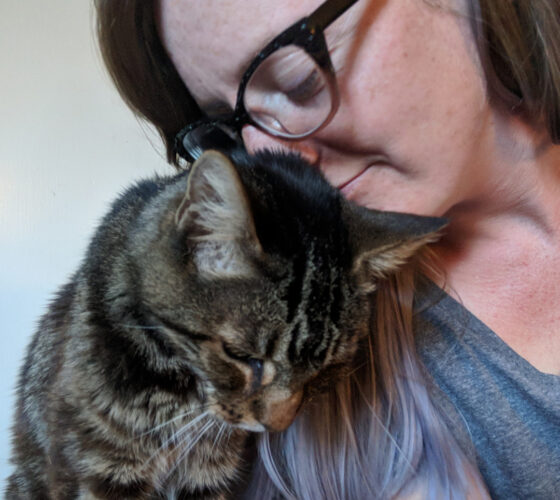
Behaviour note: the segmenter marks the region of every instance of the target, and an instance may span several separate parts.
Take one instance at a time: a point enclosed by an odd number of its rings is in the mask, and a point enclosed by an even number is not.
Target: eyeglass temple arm
[[[320,5],[308,18],[313,21],[318,28],[323,29],[340,16],[359,0],[327,0]]]

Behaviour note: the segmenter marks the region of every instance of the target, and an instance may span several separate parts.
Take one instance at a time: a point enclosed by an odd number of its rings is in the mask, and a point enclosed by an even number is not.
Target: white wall
[[[9,428],[11,424],[16,378],[27,343],[39,318],[53,293],[77,266],[93,228],[104,213],[111,199],[133,180],[156,172],[172,172],[171,168],[164,163],[156,135],[138,122],[121,102],[104,71],[93,40],[92,0],[0,0],[0,491],[4,489],[5,479],[9,472]]]

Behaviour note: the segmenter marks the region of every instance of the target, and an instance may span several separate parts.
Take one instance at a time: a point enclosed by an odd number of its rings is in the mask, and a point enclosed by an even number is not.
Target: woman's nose
[[[267,149],[275,151],[297,152],[309,163],[313,165],[318,165],[320,156],[318,148],[312,144],[310,140],[296,141],[289,141],[274,137],[262,131],[256,127],[251,125],[247,125],[242,130],[242,136],[245,146],[249,153],[254,153],[259,150]]]

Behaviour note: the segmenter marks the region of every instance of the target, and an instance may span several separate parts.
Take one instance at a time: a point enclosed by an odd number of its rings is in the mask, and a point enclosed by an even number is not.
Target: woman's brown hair
[[[491,96],[496,97],[523,114],[535,126],[544,124],[553,142],[560,144],[560,6],[556,0],[481,0],[470,2],[474,14],[471,18],[474,33],[477,40]]]
[[[174,137],[181,128],[200,116],[200,111],[177,72],[160,41],[155,14],[155,2],[151,0],[94,0],[97,17],[97,34],[103,60],[121,96],[134,113],[153,124],[163,139],[169,163],[177,164],[173,148]]]

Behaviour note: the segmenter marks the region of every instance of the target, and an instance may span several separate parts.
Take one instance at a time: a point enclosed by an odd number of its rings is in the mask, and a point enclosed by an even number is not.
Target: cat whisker
[[[216,424],[215,419],[209,419],[201,428],[197,430],[197,433],[192,441],[190,441],[185,451],[184,449],[181,455],[185,454],[186,455],[198,442],[208,430]],[[179,430],[177,434],[177,438],[184,440],[184,435],[190,431],[189,425],[184,428]]]
[[[185,458],[189,453],[209,430],[214,427],[217,423],[215,419],[210,419],[198,430],[194,437],[180,453],[179,457],[175,460],[175,464],[173,466],[166,475],[166,479],[170,477],[173,473],[183,462]],[[181,438],[181,440],[185,440],[182,436],[191,429],[181,429],[177,434],[176,438]]]
[[[179,438],[181,438],[184,434],[188,432],[198,424],[198,423],[209,415],[207,411],[199,415],[189,422],[184,426],[174,433],[167,442],[174,440],[176,444],[179,442]]]
[[[228,444],[231,437],[234,432],[234,429],[232,427],[228,426],[227,426],[226,430],[227,434],[227,442]]]
[[[157,425],[149,430],[144,432],[137,435],[137,437],[142,437],[148,435],[153,434],[157,431],[162,429],[165,427],[169,426],[178,420],[179,420],[202,410],[205,410],[197,418],[207,413],[207,405],[202,405],[197,407],[194,407],[172,418],[167,421]]]
[[[213,454],[213,451],[220,441],[224,432],[229,426],[224,422],[219,423],[219,428],[210,451],[210,454]]]
[[[180,440],[181,436],[188,432],[195,426],[203,419],[210,414],[206,411],[199,415],[192,420],[183,427],[176,432],[173,432],[171,436],[164,441],[157,449],[148,459],[144,464],[147,465],[154,460],[157,455],[163,450],[169,447],[170,444],[172,443],[176,445]]]

